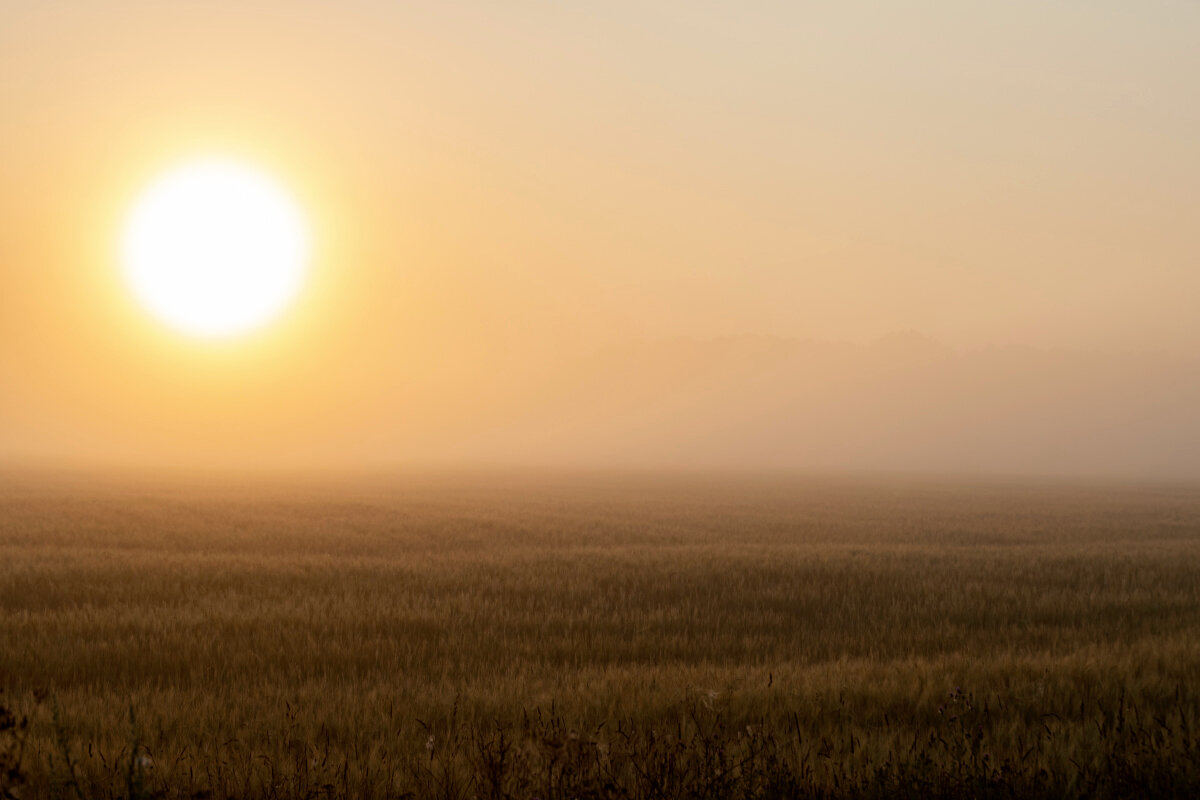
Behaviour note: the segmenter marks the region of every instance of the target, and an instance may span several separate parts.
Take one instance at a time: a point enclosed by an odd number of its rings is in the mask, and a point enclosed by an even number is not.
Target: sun
[[[158,320],[187,335],[208,339],[231,338],[257,329],[280,316],[303,288],[310,258],[311,239],[306,218],[288,191],[268,174],[248,164],[220,157],[187,162],[161,175],[142,192],[129,213],[121,241],[121,260],[125,279],[137,300]]]

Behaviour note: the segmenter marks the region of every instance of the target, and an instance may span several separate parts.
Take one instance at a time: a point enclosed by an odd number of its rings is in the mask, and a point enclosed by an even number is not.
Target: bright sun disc
[[[231,161],[215,159],[195,162],[175,168],[151,184],[138,199],[129,216],[122,241],[123,272],[135,296],[157,319],[187,334],[205,338],[222,338],[246,333],[277,317],[296,296],[303,284],[309,256],[310,243],[306,221],[297,204],[279,184],[259,170]]]

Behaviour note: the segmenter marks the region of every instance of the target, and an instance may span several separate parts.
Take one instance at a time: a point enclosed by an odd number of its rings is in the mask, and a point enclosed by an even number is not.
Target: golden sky
[[[959,355],[1009,345],[1108,354],[1153,351],[1184,360],[1200,356],[1200,148],[1200,5],[1188,2],[601,2],[45,2],[0,0],[0,454],[232,461],[551,457],[640,462],[689,460],[688,447],[609,447],[577,400],[580,385],[601,396],[615,393],[590,366],[640,342],[676,342],[676,356],[638,356],[616,384],[658,385],[648,376],[685,372],[693,345],[733,337],[849,342],[863,348],[895,331],[917,331]],[[257,163],[288,185],[312,219],[316,253],[310,283],[294,309],[258,335],[218,346],[188,341],[151,321],[131,299],[116,265],[120,224],[141,187],[178,161],[214,151]],[[904,465],[903,441],[873,461],[863,442],[832,438],[820,460],[797,432],[793,450],[772,455],[771,464]],[[592,434],[577,441],[556,430],[522,434],[514,420],[561,408]],[[963,458],[949,454],[917,466],[1038,470],[1037,455]],[[706,441],[705,431],[761,411],[726,402],[669,441]],[[738,439],[736,427],[705,452],[711,462],[754,462],[754,439]],[[609,407],[604,419],[634,418],[648,403],[632,396]],[[762,354],[700,357],[741,371]],[[831,385],[812,386],[811,372],[787,379],[810,399]],[[1164,388],[1179,369],[1163,367]]]

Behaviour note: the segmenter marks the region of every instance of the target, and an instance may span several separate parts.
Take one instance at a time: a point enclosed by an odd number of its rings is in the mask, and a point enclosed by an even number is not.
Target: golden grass
[[[1080,789],[1098,758],[1114,759],[1113,709],[1128,709],[1145,731],[1162,720],[1161,770],[1184,777],[1200,771],[1182,740],[1200,709],[1190,692],[1200,674],[1200,491],[1186,487],[681,476],[400,476],[384,479],[104,480],[9,474],[0,490],[0,685],[6,705],[33,710],[25,762],[28,795],[128,796],[130,746],[146,756],[145,791],[244,797],[348,792],[365,795],[449,793],[460,776],[465,797],[483,792],[482,742],[500,728],[542,742],[548,728],[520,728],[538,713],[602,748],[616,747],[614,726],[640,733],[721,725],[730,751],[749,745],[745,727],[785,738],[788,769],[817,764],[811,787],[828,786],[912,764],[934,752],[946,775],[950,744],[914,747],[931,733],[973,747],[946,709],[971,701],[993,764],[1036,745],[1036,768],[1054,776],[1056,792]]]

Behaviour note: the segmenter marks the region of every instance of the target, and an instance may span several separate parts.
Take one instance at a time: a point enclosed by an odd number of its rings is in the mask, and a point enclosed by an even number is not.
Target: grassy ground
[[[9,474],[0,481],[0,704],[30,717],[28,729],[0,731],[0,748],[23,739],[22,795],[277,797],[332,795],[505,796],[1123,796],[1193,794],[1200,788],[1200,749],[1193,742],[1200,701],[1200,488],[1185,487],[680,476],[468,476],[263,480],[96,479]]]

